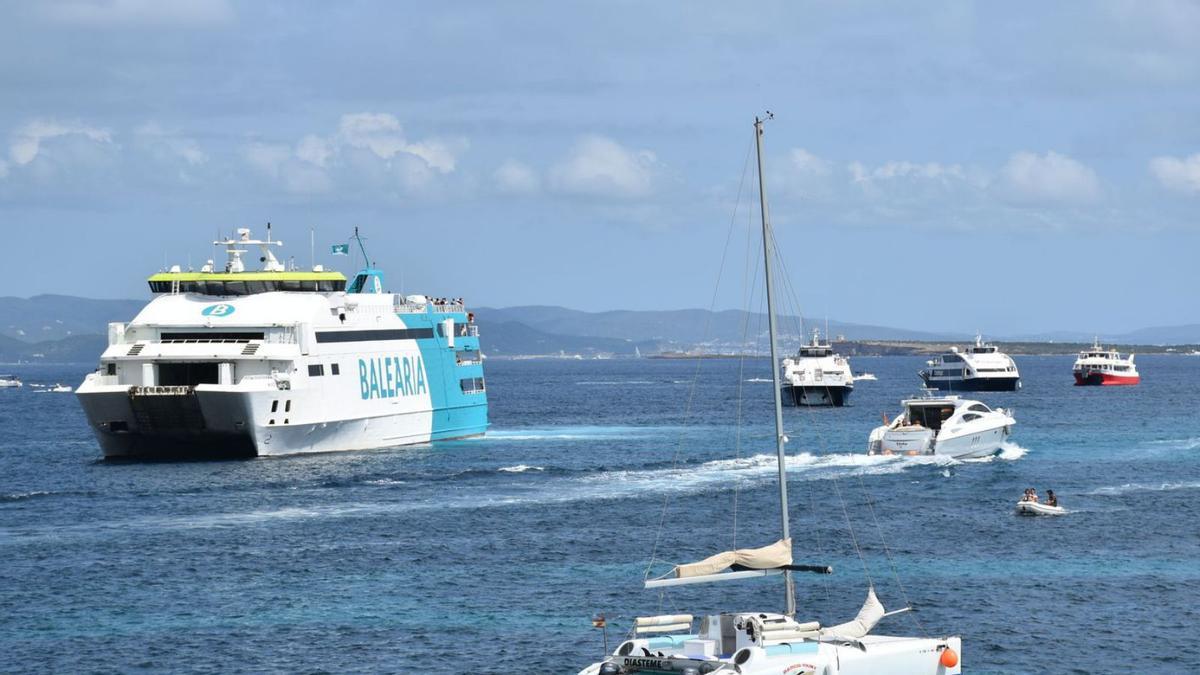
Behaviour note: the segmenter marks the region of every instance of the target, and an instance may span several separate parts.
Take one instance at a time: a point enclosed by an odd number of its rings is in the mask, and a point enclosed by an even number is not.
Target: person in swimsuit
[[[1053,490],[1047,489],[1047,500],[1046,504],[1049,506],[1056,507],[1058,506],[1058,501],[1056,496]]]

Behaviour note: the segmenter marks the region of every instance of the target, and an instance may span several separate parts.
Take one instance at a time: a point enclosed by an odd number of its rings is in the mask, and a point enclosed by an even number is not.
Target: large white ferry
[[[1014,360],[994,345],[985,343],[981,335],[977,335],[974,344],[960,352],[957,347],[952,347],[950,352],[928,362],[929,368],[918,373],[927,387],[955,391],[1014,391],[1020,387],[1020,375]]]
[[[276,259],[268,226],[267,240],[252,240],[249,229],[239,229],[237,237],[213,243],[225,247],[228,259],[222,271],[210,261],[197,273],[175,268],[148,278],[154,298],[131,322],[109,324],[108,342],[97,371],[88,375],[76,393],[107,458],[155,458],[274,455],[378,448],[481,435],[487,428],[487,404],[477,327],[460,300],[444,301],[385,292],[383,274],[369,263],[348,284],[343,274],[317,266],[307,271],[288,268]],[[247,272],[243,257],[251,247],[258,247],[261,270]]]
[[[1092,347],[1081,352],[1073,366],[1073,373],[1076,386],[1098,385],[1102,386],[1113,385],[1134,385],[1140,383],[1140,376],[1134,363],[1134,355],[1123,356],[1115,350],[1109,350],[1099,345],[1097,337]]]
[[[854,380],[850,365],[846,358],[834,352],[831,344],[820,342],[819,329],[814,329],[811,342],[800,347],[796,356],[782,360],[783,380],[783,404],[798,406],[844,406],[854,388]]]

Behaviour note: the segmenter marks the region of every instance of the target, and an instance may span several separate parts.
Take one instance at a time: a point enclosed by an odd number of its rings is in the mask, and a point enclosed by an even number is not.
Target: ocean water
[[[573,673],[601,656],[604,636],[589,621],[603,611],[614,645],[639,613],[735,610],[778,611],[784,598],[778,578],[687,587],[664,594],[640,588],[649,560],[684,562],[730,546],[758,546],[776,540],[778,526],[767,361],[491,361],[487,364],[492,430],[484,439],[378,451],[260,460],[155,464],[103,462],[73,395],[0,389],[0,672],[252,672]],[[835,575],[797,577],[799,618],[834,623],[852,618],[872,582],[889,610],[911,603],[918,611],[884,619],[876,633],[963,636],[963,664],[970,673],[1200,672],[1200,357],[1138,356],[1144,384],[1128,388],[1072,387],[1069,357],[1018,357],[1025,384],[1022,392],[977,395],[988,404],[1013,407],[1018,421],[1010,447],[990,462],[864,456],[867,432],[917,387],[918,357],[856,358],[852,365],[879,378],[858,384],[849,408],[788,410],[790,503],[796,561],[833,564]],[[1015,499],[1029,486],[1055,489],[1070,514],[1055,519],[1014,516]],[[79,382],[88,366],[12,366],[28,382]]]

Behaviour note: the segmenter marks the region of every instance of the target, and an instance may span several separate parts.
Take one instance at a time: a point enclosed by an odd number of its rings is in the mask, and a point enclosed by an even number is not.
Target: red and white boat
[[[1095,385],[1134,385],[1139,383],[1140,377],[1134,363],[1134,355],[1123,356],[1115,350],[1108,350],[1100,346],[1097,338],[1092,348],[1082,351],[1074,364],[1073,371],[1076,386]]]

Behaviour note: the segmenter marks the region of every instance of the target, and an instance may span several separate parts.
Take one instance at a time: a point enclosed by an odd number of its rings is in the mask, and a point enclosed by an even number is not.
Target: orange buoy
[[[939,660],[940,664],[946,668],[953,668],[958,665],[958,655],[953,649],[947,646],[942,652]]]

